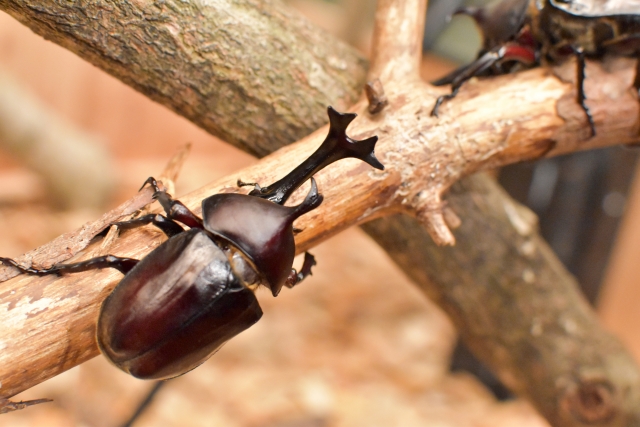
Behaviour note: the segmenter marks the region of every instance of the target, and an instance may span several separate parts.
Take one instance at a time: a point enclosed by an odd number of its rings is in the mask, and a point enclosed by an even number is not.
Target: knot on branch
[[[561,404],[564,409],[573,417],[581,423],[590,424],[596,424],[608,422],[620,412],[616,401],[615,390],[612,384],[607,380],[603,378],[595,378],[593,379],[584,379],[569,386],[562,397]]]
[[[380,113],[388,104],[388,100],[384,92],[384,89],[380,80],[376,79],[373,81],[368,81],[365,85],[365,92],[368,102],[368,110],[370,114],[374,115]]]
[[[460,226],[461,221],[457,214],[442,201],[439,193],[432,192],[420,191],[417,196],[413,207],[415,215],[425,228],[433,239],[436,244],[441,245],[455,245],[455,238],[450,230]]]

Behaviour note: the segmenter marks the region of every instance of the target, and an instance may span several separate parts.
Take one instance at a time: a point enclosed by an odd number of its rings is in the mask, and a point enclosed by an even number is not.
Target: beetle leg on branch
[[[586,101],[586,97],[584,88],[585,72],[586,67],[585,56],[583,48],[578,47],[574,49],[577,59],[577,101],[580,105],[585,113],[588,121],[592,137],[596,135],[595,124],[593,118],[589,109],[585,102]]]
[[[152,224],[158,228],[168,236],[169,238],[180,233],[184,232],[184,229],[176,222],[160,214],[150,214],[127,221],[117,222],[112,224],[123,230],[126,230],[135,228],[149,224]]]
[[[316,265],[315,257],[306,251],[305,254],[302,268],[299,273],[293,268],[291,272],[285,283],[285,287],[291,288],[302,281],[307,277],[312,274],[311,270],[314,265]]]
[[[0,257],[0,263],[16,268],[22,273],[26,274],[42,276],[51,274],[60,275],[68,273],[74,273],[98,269],[109,268],[113,268],[118,270],[124,274],[128,273],[140,260],[129,258],[119,257],[111,255],[106,255],[75,263],[67,264],[60,264],[44,269],[35,269],[31,267],[24,267],[20,265],[13,260],[9,258]]]
[[[186,225],[191,228],[203,229],[202,219],[189,210],[183,203],[178,200],[174,200],[166,191],[160,189],[155,178],[149,177],[142,186],[141,189],[150,184],[155,191],[153,197],[159,202],[165,211],[168,219],[178,221]]]
[[[507,44],[494,48],[478,58],[473,62],[456,70],[444,77],[432,83],[437,87],[451,82],[451,93],[439,96],[430,115],[438,118],[438,110],[442,103],[455,97],[463,84],[472,78],[479,75],[500,61],[515,61],[529,65],[536,61],[536,54],[533,48],[528,46],[523,46],[516,43],[507,43]]]

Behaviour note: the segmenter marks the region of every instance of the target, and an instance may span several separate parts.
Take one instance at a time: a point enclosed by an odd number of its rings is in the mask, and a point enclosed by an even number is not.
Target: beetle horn
[[[352,113],[340,113],[331,107],[328,107],[330,125],[328,134],[321,146],[308,158],[286,176],[269,186],[251,191],[250,195],[260,197],[282,205],[297,188],[314,174],[328,165],[341,159],[350,157],[359,159],[382,171],[384,167],[375,156],[374,150],[378,137],[373,136],[361,141],[354,140],[346,135],[346,129],[357,115]]]
[[[357,141],[350,138],[346,135],[346,130],[348,126],[358,115],[354,113],[341,113],[329,106],[327,110],[330,122],[330,128],[327,137],[320,148],[322,148],[326,145],[326,154],[330,155],[331,160],[328,160],[328,164],[343,158],[352,157],[357,158],[380,170],[384,170],[384,167],[375,156],[374,150],[378,137],[374,136],[361,141]]]

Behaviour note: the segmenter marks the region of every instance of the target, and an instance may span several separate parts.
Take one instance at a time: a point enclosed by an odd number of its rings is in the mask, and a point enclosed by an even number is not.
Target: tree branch
[[[256,0],[189,2],[170,0],[162,2],[101,0],[82,3],[32,0],[0,0],[0,8],[45,38],[61,45],[210,132],[254,155],[264,156],[284,141],[290,142],[307,135],[310,122],[314,129],[324,124],[324,108],[330,104],[341,111],[356,101],[364,80],[366,62],[356,51],[316,28],[275,0]]]
[[[387,81],[398,79],[419,78],[420,63],[422,58],[422,36],[426,15],[427,1],[421,0],[379,0],[376,13],[373,45],[371,66],[369,72],[370,80],[377,78]]]
[[[494,180],[483,174],[477,174],[453,186],[447,198],[448,205],[461,215],[461,227],[455,230],[456,247],[439,247],[427,239],[427,232],[415,228],[410,217],[398,216],[393,221],[376,220],[363,225],[364,230],[389,253],[391,257],[428,296],[448,313],[466,345],[487,364],[506,386],[516,393],[532,402],[552,426],[587,426],[591,425],[622,426],[637,425],[639,418],[638,403],[640,387],[640,378],[635,362],[616,339],[603,330],[573,279],[537,232],[535,217],[530,211],[510,201]],[[510,222],[513,226],[505,227],[504,222]]]
[[[434,248],[426,253],[416,249],[429,246],[419,225],[406,218],[387,219],[367,227],[368,232],[392,239],[398,225],[410,236],[403,245],[389,246],[391,254],[452,317],[478,356],[496,370],[505,382],[526,395],[554,425],[586,425],[595,420],[604,425],[620,425],[638,419],[638,373],[629,356],[599,327],[589,309],[571,289],[573,284],[513,202],[489,184],[481,190],[456,193],[460,201],[450,203],[465,222],[455,233],[459,242],[470,242],[451,248]],[[588,141],[584,118],[574,102],[573,87],[540,70],[468,84],[457,99],[446,105],[439,121],[427,117],[439,90],[415,81],[381,81],[390,102],[380,115],[370,116],[362,103],[355,108],[361,114],[348,133],[356,139],[376,133],[382,138],[377,151],[388,169],[381,174],[353,161],[343,161],[317,177],[327,200],[313,215],[303,216],[297,226],[305,229],[297,241],[300,251],[354,223],[396,211],[411,212],[429,227],[435,217],[443,218],[440,195],[462,176],[484,168],[584,148],[636,141],[637,102],[629,92],[631,70],[627,61],[616,61],[611,72],[590,63],[587,91],[600,136]],[[21,276],[0,285],[0,296],[9,309],[0,315],[0,342],[5,345],[0,356],[2,393],[8,396],[58,373],[96,354],[93,331],[98,305],[120,277],[117,273],[104,271],[59,278],[33,278]],[[206,195],[233,189],[236,178],[269,182],[283,174],[313,149],[323,135],[317,133],[252,167],[182,199],[193,208]],[[74,46],[76,27],[96,25],[89,17],[74,16],[76,26],[58,23],[59,13],[36,13],[18,1],[0,0],[0,6],[48,36]],[[477,295],[502,276],[522,279],[529,285],[499,301],[512,306],[520,317],[512,332],[522,338],[502,337],[504,311],[494,310],[495,293],[483,293],[471,304],[458,299],[464,294]],[[122,256],[142,256],[162,240],[158,234],[146,229],[124,234],[109,250]],[[248,145],[247,141],[264,133],[253,121],[244,130],[236,125],[234,143]],[[101,37],[126,38],[105,6],[100,14],[111,31],[100,30]],[[287,135],[271,119],[260,122],[274,128],[268,144],[282,144]],[[516,256],[520,250],[538,256],[530,275]],[[183,80],[191,78],[192,87],[209,87],[193,69],[181,69]],[[234,124],[237,107],[215,104],[217,114]],[[130,85],[136,78],[137,67],[124,64],[118,69]],[[555,358],[553,348],[558,342],[566,349],[592,348],[580,359],[579,350],[557,352],[565,357]],[[225,44],[225,31],[217,31],[199,39]],[[240,80],[254,75],[252,68],[245,66],[234,70]],[[176,91],[177,103],[205,101]],[[257,86],[252,96],[269,99],[270,89]],[[277,103],[303,102],[293,94],[285,94]],[[147,32],[164,25],[166,20],[145,22]],[[444,221],[432,233],[446,242]],[[140,49],[137,55],[163,56],[154,49]],[[528,241],[504,238],[525,230]],[[548,331],[551,339],[532,339],[530,334]],[[145,75],[141,77],[149,86],[165,84]],[[167,68],[183,67],[178,57],[166,63]],[[243,35],[228,39],[244,50]],[[566,323],[565,310],[574,304],[578,307]],[[37,4],[42,9],[63,7],[45,1]],[[281,127],[296,124],[284,113]],[[76,49],[81,54],[90,58],[103,54]],[[603,374],[604,382],[589,376],[594,370]],[[486,250],[479,254],[469,247],[476,243]],[[480,315],[490,330],[477,328]],[[484,216],[477,215],[478,206],[495,206],[483,211]],[[355,67],[360,63],[348,55],[345,60]],[[531,354],[534,364],[518,363]],[[563,378],[561,386],[554,388],[553,378]],[[499,357],[495,355],[495,341],[501,342]],[[531,305],[529,292],[540,292]],[[473,178],[463,182],[467,188],[477,181]],[[563,304],[542,303],[542,297]],[[307,108],[319,109],[314,100]],[[603,76],[591,78],[594,69]],[[482,227],[492,232],[479,234]],[[330,59],[318,58],[320,65]],[[183,28],[194,28],[193,21]],[[504,259],[514,255],[512,263]]]

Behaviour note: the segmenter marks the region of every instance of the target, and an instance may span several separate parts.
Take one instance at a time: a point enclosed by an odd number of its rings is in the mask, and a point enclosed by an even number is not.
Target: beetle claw
[[[306,251],[305,254],[302,269],[298,272],[293,268],[291,272],[285,283],[286,288],[291,288],[299,283],[307,277],[313,274],[312,273],[311,268],[317,264],[314,256]]]
[[[252,192],[256,191],[257,192],[261,192],[262,190],[262,188],[258,183],[254,182],[245,182],[240,179],[238,179],[237,182],[237,186],[239,187],[250,186],[254,186],[254,190],[252,190]]]
[[[155,192],[159,192],[160,190],[157,183],[156,179],[153,177],[148,177],[146,181],[143,184],[138,191],[140,191],[147,185],[151,185]]]

